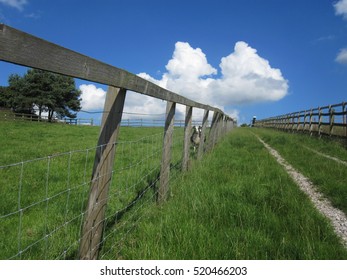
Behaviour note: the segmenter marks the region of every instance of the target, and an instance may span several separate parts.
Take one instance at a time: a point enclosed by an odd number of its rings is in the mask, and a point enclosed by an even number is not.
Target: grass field
[[[237,129],[219,144],[215,150],[200,163],[196,163],[191,171],[172,184],[173,198],[162,209],[152,208],[146,213],[120,254],[124,259],[346,259],[347,254],[325,218],[318,214],[307,197],[303,194],[284,171],[249,130]]]
[[[347,149],[337,142],[332,141],[328,139],[319,139],[300,134],[285,133],[273,130],[261,130],[256,130],[258,135],[274,148],[293,166],[311,180],[326,197],[332,202],[333,206],[339,208],[347,214],[347,169],[345,165],[323,157],[314,152],[315,151],[334,157],[343,161],[347,162]]]
[[[1,149],[0,170],[0,194],[4,202],[0,206],[0,214],[2,226],[0,230],[1,245],[0,254],[0,259],[15,258],[34,259],[75,258],[77,253],[80,231],[87,200],[98,135],[100,127],[75,126],[56,124],[25,122],[6,122],[0,122],[0,129],[3,133],[0,142]],[[118,217],[150,182],[156,181],[160,169],[163,128],[140,128],[122,127],[117,145],[117,154],[113,174],[112,185],[110,189],[107,214],[109,233],[115,231],[110,224],[115,222]],[[171,172],[174,176],[179,166],[182,149],[183,129],[177,128],[175,132],[175,136],[173,152],[173,163],[178,164]],[[152,203],[156,197],[151,197]]]
[[[175,128],[172,173],[175,179],[170,182],[170,198],[163,206],[155,204],[155,187],[148,189],[149,184],[156,181],[160,165],[163,128],[121,128],[117,149],[117,154],[105,223],[104,238],[100,257],[104,259],[347,259],[347,254],[326,219],[315,210],[308,199],[291,180],[285,172],[267,152],[249,129],[237,129],[230,134],[200,161],[193,161],[190,171],[181,175],[177,172],[182,154],[183,130]],[[65,259],[76,258],[81,225],[87,197],[99,128],[67,125],[0,121],[1,136],[0,141],[0,167],[20,161],[20,164],[0,169],[1,221],[0,237],[1,241],[0,259]],[[291,140],[291,135],[257,129],[258,134],[276,148],[302,144],[302,140]],[[320,141],[318,150],[345,158],[343,148],[328,142]],[[315,140],[307,138],[305,145],[318,149]],[[331,169],[324,170],[324,163],[319,172],[331,172]],[[281,150],[286,158],[290,155]],[[36,158],[41,160],[29,161]]]

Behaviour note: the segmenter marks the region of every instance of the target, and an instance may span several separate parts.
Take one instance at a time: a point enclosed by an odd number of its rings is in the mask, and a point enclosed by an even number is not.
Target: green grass
[[[265,141],[274,148],[295,168],[309,178],[319,190],[332,202],[333,206],[339,208],[347,214],[347,185],[346,181],[347,175],[347,169],[345,165],[319,155],[308,149],[306,147],[327,155],[332,156],[347,162],[347,151],[345,147],[339,143],[328,139],[318,139],[307,135],[287,133],[268,129],[256,129],[255,132]]]
[[[148,188],[156,180],[160,169],[163,133],[163,128],[131,128],[121,127],[107,210],[104,236],[100,258],[105,259],[347,259],[347,255],[326,219],[317,213],[308,199],[298,188],[248,129],[237,129],[228,136],[200,161],[193,160],[189,171],[182,175],[179,171],[183,140],[183,129],[174,129],[173,162],[170,185],[170,196],[168,202],[160,206],[156,204],[156,185]],[[0,259],[72,259],[77,257],[81,225],[86,205],[99,127],[92,127],[23,122],[0,121],[1,136],[0,141],[0,166],[8,164],[42,158],[6,168],[0,168],[0,193],[3,202],[0,206],[1,223],[0,234]]]
[[[81,225],[87,200],[98,135],[100,127],[74,126],[57,124],[37,123],[22,121],[18,122],[2,121],[0,125],[0,129],[3,133],[0,141],[1,153],[0,166],[9,165],[9,166],[0,168],[0,195],[4,201],[0,206],[1,225],[0,236],[1,240],[0,259],[14,258],[33,259],[76,258]],[[113,172],[112,184],[110,188],[108,208],[106,213],[108,220],[113,221],[115,213],[127,207],[138,194],[152,181],[156,179],[160,169],[163,128],[134,128],[122,127],[117,146],[117,154]],[[173,153],[173,162],[178,165],[182,152],[182,143],[183,129],[175,129],[175,137]],[[16,165],[9,164],[20,162]]]
[[[257,139],[248,130],[238,129],[218,145],[216,149],[199,163],[195,163],[192,170],[171,184],[172,194],[171,200],[161,208],[154,207],[143,210],[141,222],[135,226],[134,232],[124,243],[116,257],[127,259],[347,259],[347,253],[340,243],[327,220],[316,211],[309,200],[298,188]],[[114,254],[110,253],[107,258],[115,258]]]

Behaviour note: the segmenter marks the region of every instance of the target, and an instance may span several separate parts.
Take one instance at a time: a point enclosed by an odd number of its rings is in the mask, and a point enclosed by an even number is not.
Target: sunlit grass
[[[308,199],[248,130],[238,129],[229,135],[200,161],[193,160],[189,172],[179,173],[183,144],[183,129],[175,128],[171,173],[169,201],[159,206],[156,202],[157,179],[160,170],[163,135],[163,128],[144,128],[121,127],[107,209],[103,244],[99,258],[108,259],[346,259],[347,255],[326,219],[317,213]],[[0,169],[0,193],[3,202],[0,206],[1,223],[0,236],[0,259],[75,259],[78,255],[80,231],[84,216],[99,131],[99,127],[72,126],[68,125],[5,121],[0,123],[0,166],[17,163],[19,164]],[[293,142],[285,134],[273,142]],[[307,145],[317,146],[308,140]]]
[[[256,138],[247,130],[238,129],[219,144],[216,149],[199,163],[195,163],[193,169],[171,185],[173,195],[171,200],[161,208],[153,208],[146,211],[131,238],[123,247],[120,256],[126,259],[346,259],[347,253],[339,242],[330,225],[313,207],[310,201],[299,189]]]
[[[336,207],[347,213],[347,185],[346,181],[347,175],[347,166],[327,158],[314,152],[315,151],[334,157],[347,162],[347,150],[341,143],[327,139],[318,139],[307,135],[287,133],[273,130],[259,129],[254,131],[274,148],[295,168],[309,178],[314,184],[332,203]]]

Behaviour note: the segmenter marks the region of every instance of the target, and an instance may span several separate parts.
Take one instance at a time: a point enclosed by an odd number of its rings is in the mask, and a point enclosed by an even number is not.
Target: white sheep
[[[200,126],[193,126],[193,131],[190,139],[193,146],[194,152],[195,152],[199,145],[201,140],[202,127]]]

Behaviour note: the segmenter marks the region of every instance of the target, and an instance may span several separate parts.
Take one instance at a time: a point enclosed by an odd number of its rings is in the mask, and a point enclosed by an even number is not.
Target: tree
[[[66,117],[75,118],[77,113],[81,108],[80,101],[81,91],[77,89],[73,78],[37,69],[31,69],[22,77],[15,75],[11,75],[9,78],[9,93],[11,97],[10,105],[15,111],[26,112],[32,112],[37,108],[40,117],[43,112],[48,112],[48,119],[51,121],[54,116],[61,118]]]
[[[5,107],[5,108],[9,107],[8,104],[8,94],[7,87],[0,86],[0,107]]]
[[[11,108],[13,111],[23,113],[32,114],[34,113],[33,106],[33,99],[25,93],[25,79],[24,79],[17,74],[11,74],[8,81],[9,85],[6,91],[7,103],[7,107]]]

